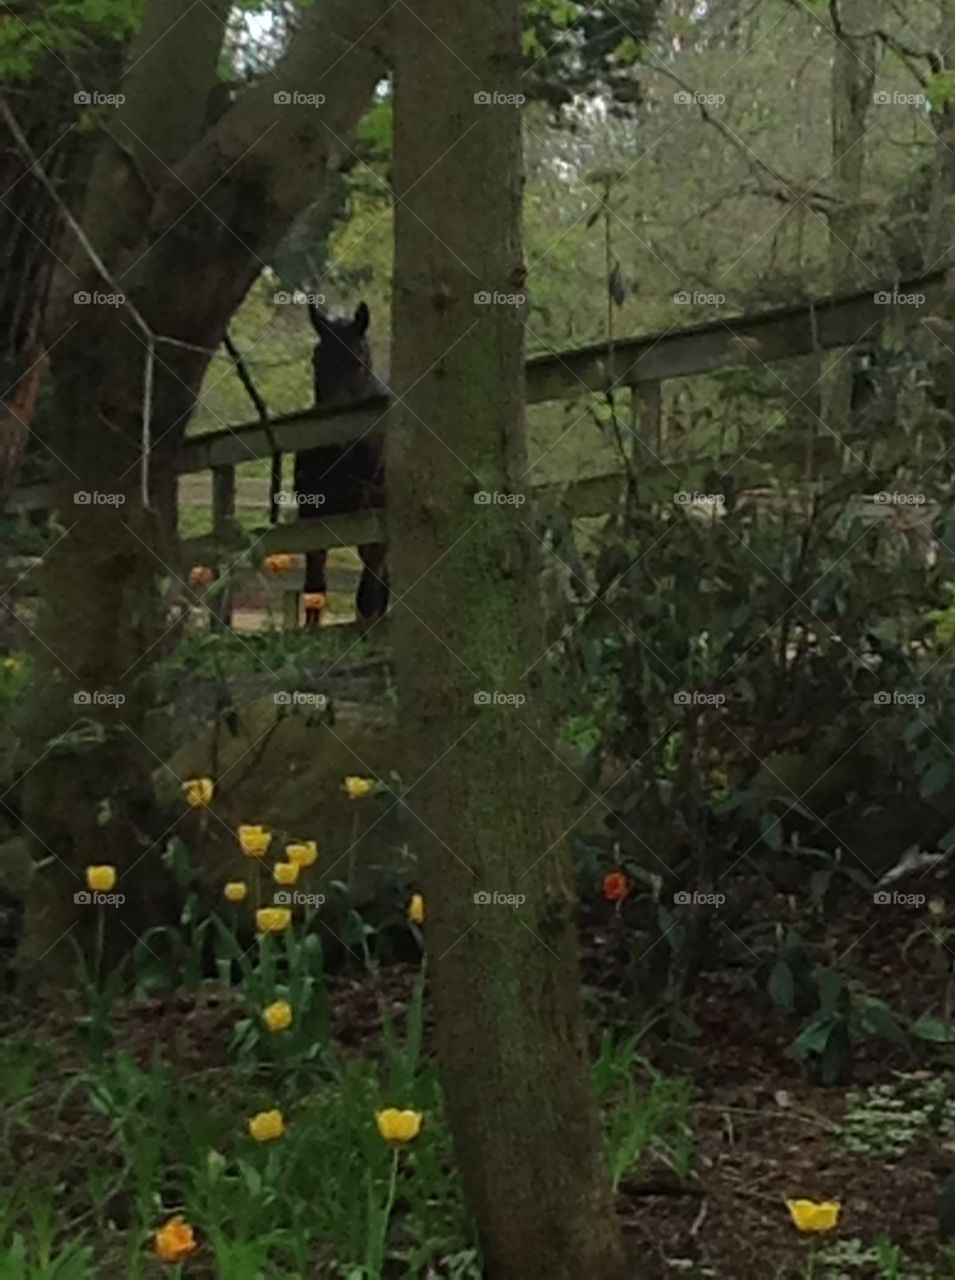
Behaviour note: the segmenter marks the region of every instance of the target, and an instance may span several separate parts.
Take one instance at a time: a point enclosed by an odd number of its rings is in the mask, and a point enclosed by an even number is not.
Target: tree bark
[[[865,140],[868,113],[873,101],[877,39],[872,32],[878,25],[879,0],[830,0],[830,15],[836,35],[833,54],[831,86],[832,185],[839,202],[828,215],[833,292],[851,289],[864,269],[860,254],[864,221],[861,207],[865,164]],[[843,441],[851,427],[852,361],[843,358],[832,361],[823,416],[832,433],[843,442],[844,459],[852,459],[851,448]],[[835,455],[834,442],[829,432],[824,432],[822,457]]]
[[[156,864],[170,825],[154,806],[150,773],[158,765],[144,738],[148,675],[163,636],[160,581],[178,571],[168,511],[177,454],[205,369],[236,307],[296,216],[320,194],[326,174],[335,170],[386,66],[374,42],[384,0],[322,0],[303,12],[299,30],[274,77],[247,92],[203,135],[204,105],[215,74],[228,5],[149,0],[122,90],[127,96],[94,163],[81,218],[89,243],[76,238],[67,269],[60,272],[48,326],[58,423],[53,483],[64,534],[44,559],[37,702],[30,719],[35,759],[24,783],[25,819],[39,852],[55,859],[28,903],[20,966],[24,973],[62,972],[63,954],[56,941],[68,933],[91,946],[96,915],[73,904],[85,864],[110,862],[118,866],[126,907],[108,915],[107,946],[117,953],[129,948],[144,926],[168,918],[167,873]],[[323,108],[281,104],[274,95],[287,89],[326,96]],[[74,305],[75,292],[124,294],[119,305]],[[148,445],[148,491],[143,494],[143,444]],[[83,492],[109,496],[106,503],[76,501]],[[147,441],[143,424],[148,384],[151,398]],[[103,696],[126,698],[120,705],[91,701]],[[75,703],[76,692],[90,694],[90,702]]]
[[[457,1155],[491,1279],[616,1280],[625,1274],[586,1059],[571,862],[552,750],[556,725],[540,659],[543,654],[537,548],[524,507],[476,502],[478,491],[520,494],[529,488],[523,401],[523,311],[515,305],[475,305],[477,292],[522,293],[520,113],[513,106],[475,103],[475,93],[518,94],[521,59],[519,0],[491,0],[480,6],[422,0],[398,16],[394,179],[397,197],[393,380],[397,401],[388,441],[389,529],[397,590],[394,623],[401,714],[416,782],[408,802],[421,817],[428,952],[433,969],[439,1058]],[[525,696],[526,706],[475,705],[479,690]],[[526,896],[520,907],[474,900],[481,892]]]

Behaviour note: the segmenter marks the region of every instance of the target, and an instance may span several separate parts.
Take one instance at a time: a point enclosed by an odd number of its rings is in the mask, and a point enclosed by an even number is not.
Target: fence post
[[[236,488],[235,469],[231,464],[212,467],[212,524],[214,541],[229,542],[235,533]],[[232,622],[232,590],[230,585],[222,596],[218,596],[212,608],[212,625],[217,629],[229,628]],[[216,574],[220,572],[222,551],[217,549]]]
[[[662,415],[662,385],[659,381],[634,384],[631,388],[631,429],[633,441],[631,457],[634,471],[638,474],[647,461],[643,450],[649,451],[653,459],[659,459],[663,444]]]

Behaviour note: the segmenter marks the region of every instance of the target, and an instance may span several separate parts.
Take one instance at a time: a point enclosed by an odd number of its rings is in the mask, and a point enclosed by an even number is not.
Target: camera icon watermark
[[[526,901],[526,895],[520,894],[507,894],[482,890],[474,893],[472,902],[476,905],[498,905],[514,907],[521,907]]]
[[[111,706],[116,707],[124,705],[126,701],[126,695],[96,690],[92,691],[80,690],[74,693],[73,698],[74,705],[81,706]]]
[[[526,295],[522,293],[506,293],[483,290],[476,292],[473,296],[473,301],[475,305],[523,306],[526,302]]]
[[[873,703],[878,706],[907,706],[920,707],[925,705],[926,695],[919,693],[906,692],[899,690],[886,691],[882,690],[873,694]]]
[[[695,105],[707,107],[721,107],[725,105],[726,99],[724,94],[707,94],[696,92],[678,91],[673,94],[673,100],[676,105]]]
[[[319,507],[324,505],[326,501],[326,495],[322,493],[307,493],[296,491],[281,491],[275,495],[278,504],[293,507],[299,507],[310,506]]]
[[[279,890],[273,896],[273,905],[290,907],[295,906],[318,907],[323,906],[326,900],[325,895],[288,890]]]
[[[124,493],[104,493],[97,491],[75,491],[73,497],[74,505],[95,506],[111,506],[118,507],[123,505],[127,499]]]
[[[126,895],[119,893],[105,893],[97,891],[81,890],[74,893],[73,898],[74,905],[113,906],[120,906],[125,903]]]
[[[303,305],[324,306],[326,299],[324,295],[295,290],[291,292],[285,291],[279,291],[273,294],[273,305]]]
[[[476,505],[510,505],[518,507],[523,505],[527,497],[523,494],[514,494],[497,491],[478,491],[473,496],[473,500]]]
[[[295,690],[291,691],[284,690],[275,692],[273,696],[273,701],[276,706],[303,706],[320,709],[326,707],[327,699],[325,695],[308,691]]]
[[[473,696],[473,704],[477,706],[486,706],[495,705],[520,707],[526,703],[526,697],[521,694],[510,694],[499,691],[476,691]]]
[[[323,106],[326,100],[325,94],[304,93],[297,91],[279,91],[273,94],[273,104],[278,105],[287,105],[317,107]]]
[[[494,91],[478,91],[473,96],[474,105],[502,105],[512,107],[521,107],[526,101],[526,96],[522,94],[506,94]]]
[[[927,103],[927,96],[923,94],[880,91],[873,93],[873,104],[878,105],[896,105],[924,107]]]
[[[923,894],[876,891],[873,895],[873,901],[875,905],[888,905],[920,908],[926,904],[926,898]]]
[[[700,506],[708,508],[722,508],[725,504],[725,496],[721,493],[708,493],[680,491],[673,494],[673,504],[680,506]]]
[[[722,707],[726,702],[726,695],[719,693],[709,693],[697,690],[678,690],[673,697],[674,705],[683,706]]]
[[[127,101],[124,94],[107,94],[96,91],[89,91],[81,90],[74,92],[73,101],[75,105],[94,107],[101,106],[121,106]]]
[[[126,295],[122,293],[106,293],[98,290],[90,291],[81,290],[74,293],[73,302],[77,305],[94,305],[118,307],[126,303]]]
[[[726,304],[726,296],[720,293],[705,293],[694,291],[681,290],[674,293],[672,300],[677,305],[696,305],[721,307]]]
[[[925,495],[920,493],[907,494],[887,491],[881,491],[873,495],[873,501],[880,505],[915,506],[925,506],[927,500]]]
[[[876,305],[913,306],[923,306],[926,301],[926,295],[918,292],[904,294],[896,291],[879,291],[872,296]]]

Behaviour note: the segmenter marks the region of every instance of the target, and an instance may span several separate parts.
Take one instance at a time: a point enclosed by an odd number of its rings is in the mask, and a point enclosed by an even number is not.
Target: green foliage
[[[604,1033],[592,1073],[598,1100],[604,1105],[604,1139],[607,1162],[614,1190],[652,1152],[662,1152],[679,1177],[689,1176],[692,1139],[689,1120],[691,1090],[688,1082],[666,1077],[650,1069],[637,1053],[639,1037],[633,1036],[615,1043],[610,1033]],[[646,1083],[639,1082],[636,1075],[639,1067],[648,1079]]]
[[[44,7],[40,16],[30,15],[29,21],[9,20],[0,23],[0,79],[9,81],[26,80],[32,76],[38,63],[48,54],[65,55],[96,47],[104,42],[120,41],[131,35],[138,25],[142,7],[141,0],[54,0]]]

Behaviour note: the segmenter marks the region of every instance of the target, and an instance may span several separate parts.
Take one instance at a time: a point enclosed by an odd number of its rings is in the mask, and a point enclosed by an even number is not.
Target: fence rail
[[[780,360],[852,346],[895,315],[913,319],[929,317],[946,295],[946,273],[938,272],[876,291],[867,290],[743,316],[731,316],[700,324],[531,358],[526,364],[526,403],[535,404],[623,387],[630,389],[633,459],[642,465],[648,461],[645,449],[658,460],[662,442],[662,383],[672,379],[698,376],[733,367],[770,364]],[[177,470],[180,475],[211,471],[213,527],[211,536],[183,543],[188,555],[214,556],[238,545],[235,468],[237,464],[309,448],[350,444],[383,431],[390,401],[381,395],[344,409],[325,411],[310,409],[271,420],[269,431],[258,422],[190,438],[183,443]],[[301,552],[376,541],[384,536],[384,512],[362,511],[332,517],[273,526],[261,539],[262,552]],[[576,516],[599,515],[617,508],[624,491],[624,476],[615,472],[566,483],[533,486],[535,507],[557,504]],[[5,505],[9,513],[49,510],[53,502],[49,485],[32,485],[17,489]]]

